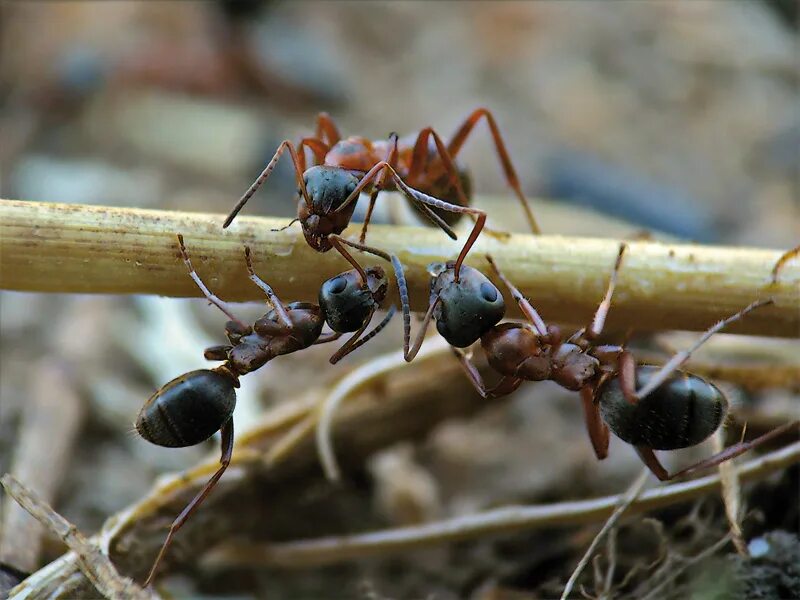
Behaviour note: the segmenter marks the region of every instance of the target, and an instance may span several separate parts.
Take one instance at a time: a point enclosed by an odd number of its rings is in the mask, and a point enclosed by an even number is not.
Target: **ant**
[[[432,127],[427,127],[416,133],[404,137],[400,142],[399,154],[394,157],[392,165],[409,185],[428,194],[462,206],[468,206],[471,194],[471,179],[468,171],[456,162],[457,156],[467,139],[481,119],[486,120],[505,177],[521,204],[532,233],[539,234],[540,229],[521,187],[495,118],[487,108],[480,107],[469,114],[446,144]],[[366,170],[374,163],[375,155],[385,150],[382,142],[372,142],[364,137],[351,136],[343,140],[332,118],[327,113],[320,113],[317,118],[316,139],[325,145],[326,154],[316,156],[322,164],[333,165],[356,170]],[[360,239],[363,243],[378,191],[377,188],[371,196]],[[436,212],[450,226],[459,217],[458,213],[445,214]]]
[[[296,148],[289,139],[283,141],[263,171],[241,198],[223,223],[226,229],[246,203],[269,176],[283,152],[288,149],[295,168],[299,199],[297,216],[308,244],[318,252],[327,252],[332,246],[329,240],[331,234],[339,234],[349,225],[359,193],[371,189],[370,202],[359,239],[363,245],[375,202],[380,191],[398,189],[435,224],[444,230],[453,240],[457,238],[450,225],[431,208],[437,208],[457,215],[469,214],[476,220],[473,228],[456,261],[455,273],[458,280],[463,261],[485,225],[486,211],[470,207],[462,185],[467,179],[464,171],[459,172],[453,161],[473,128],[482,117],[486,118],[508,181],[523,205],[533,232],[539,234],[539,229],[520,187],[518,180],[493,116],[487,109],[480,108],[471,114],[446,146],[437,133],[429,127],[418,133],[414,144],[400,143],[397,134],[391,134],[388,142],[352,137],[342,140],[334,121],[325,112],[318,116],[316,137],[303,138]],[[310,150],[319,164],[306,168],[306,149]],[[442,195],[458,203],[442,201],[437,195]],[[422,187],[425,191],[415,189],[412,185]],[[434,146],[438,154],[438,161],[433,152]]]
[[[342,247],[343,254],[357,267],[325,281],[320,291],[320,305],[302,302],[294,302],[284,305],[269,285],[253,271],[250,248],[245,245],[245,256],[249,277],[266,295],[272,308],[250,326],[236,317],[227,304],[209,290],[196,272],[187,253],[182,235],[178,234],[180,253],[192,279],[209,301],[227,316],[226,333],[230,344],[210,347],[203,352],[206,359],[224,361],[220,367],[190,371],[168,382],[147,400],[137,416],[135,427],[140,436],[150,442],[163,447],[185,447],[202,443],[220,430],[221,436],[220,466],[200,491],[186,506],[174,521],[145,582],[145,587],[151,583],[159,565],[177,532],[210,493],[229,465],[232,457],[234,433],[232,416],[236,403],[235,389],[240,387],[239,378],[260,368],[275,357],[338,339],[342,333],[357,331],[330,359],[333,364],[368,341],[384,328],[395,312],[393,305],[384,320],[365,336],[361,337],[386,294],[388,285],[382,267],[364,268]],[[374,253],[393,264],[402,302],[405,328],[404,343],[407,349],[409,342],[410,315],[407,288],[402,266],[396,257],[363,245],[337,239],[360,250]],[[325,322],[334,330],[330,333],[322,334]]]
[[[678,370],[703,343],[726,326],[756,309],[774,303],[771,299],[756,301],[708,329],[692,347],[677,354],[661,367],[636,364],[632,354],[622,346],[595,344],[602,332],[627,245],[621,244],[605,295],[589,324],[565,340],[557,326],[547,325],[532,305],[502,273],[491,257],[487,259],[498,278],[504,283],[529,323],[500,323],[504,310],[501,293],[483,274],[474,269],[463,273],[460,285],[453,282],[451,262],[439,272],[432,286],[432,300],[426,316],[426,325],[432,316],[437,317],[437,329],[449,343],[474,387],[483,398],[490,399],[507,395],[517,389],[522,382],[550,380],[571,391],[580,392],[588,433],[597,458],[603,460],[608,454],[609,430],[634,447],[643,462],[659,480],[666,480],[719,464],[799,425],[800,421],[780,427],[750,442],[741,442],[672,475],[661,464],[653,450],[674,450],[699,444],[719,428],[727,413],[728,401],[717,387],[695,375]],[[498,383],[488,389],[477,369],[462,349],[479,339],[490,366],[502,376]],[[466,332],[458,329],[468,325]]]

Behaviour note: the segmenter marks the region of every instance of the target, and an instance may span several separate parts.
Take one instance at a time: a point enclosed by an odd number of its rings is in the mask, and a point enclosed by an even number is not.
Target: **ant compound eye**
[[[480,286],[480,293],[483,299],[493,304],[497,299],[499,294],[497,288],[492,284],[488,282],[483,282]]]
[[[344,291],[347,285],[346,280],[342,277],[337,277],[329,282],[328,287],[328,291],[334,294],[338,294]]]

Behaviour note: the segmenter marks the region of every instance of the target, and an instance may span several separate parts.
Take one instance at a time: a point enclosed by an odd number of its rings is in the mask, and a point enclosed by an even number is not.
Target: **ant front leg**
[[[451,139],[447,147],[448,153],[452,160],[456,158],[464,143],[480,119],[485,117],[508,184],[514,191],[522,206],[532,233],[539,234],[540,229],[527,200],[521,188],[517,175],[505,146],[503,139],[492,113],[487,108],[478,108],[471,114],[467,118]]]
[[[596,340],[602,333],[607,315],[610,309],[612,297],[615,290],[623,256],[627,248],[627,244],[621,242],[616,259],[608,284],[606,292],[603,299],[598,306],[590,323],[585,330],[583,337],[590,341]]]
[[[432,127],[427,127],[419,132],[412,153],[412,159],[407,178],[411,185],[414,185],[425,171],[430,159],[429,144],[429,138],[432,138],[450,183],[456,191],[460,206],[469,206],[469,201],[463,189],[459,175],[452,158],[441,138]]]
[[[503,376],[499,382],[492,388],[487,388],[477,368],[462,350],[451,346],[451,349],[458,360],[471,383],[480,396],[484,399],[494,399],[506,396],[516,390],[522,383],[523,379],[510,376]]]
[[[272,288],[255,273],[252,263],[250,246],[245,246],[245,259],[249,277],[265,294],[278,316],[279,320],[287,330],[292,329],[293,325],[284,306]]]
[[[682,366],[698,348],[702,346],[711,336],[718,332],[731,323],[739,320],[752,311],[775,302],[771,299],[756,301],[729,317],[718,322],[707,330],[688,350],[678,352],[668,361],[664,364],[661,368],[654,376],[650,378],[646,385],[635,393],[634,401],[638,399],[644,398],[665,382],[669,375]]]
[[[177,234],[179,245],[180,254],[189,272],[189,275],[201,291],[208,301],[222,311],[236,326],[246,330],[250,327],[233,314],[228,304],[223,301],[209,290],[196,272],[192,264],[185,246],[182,234]]]
[[[233,419],[231,418],[220,428],[221,438],[221,455],[219,468],[195,497],[189,503],[174,521],[143,586],[148,587],[152,582],[158,567],[178,530],[183,526],[192,514],[206,498],[213,489],[229,465],[232,457],[233,450],[234,432]]]
[[[284,140],[279,146],[274,155],[262,172],[241,198],[228,216],[223,224],[223,228],[227,228],[232,222],[240,211],[259,188],[268,178],[273,170],[284,151],[288,149],[294,165],[297,184],[303,197],[309,207],[312,203],[307,191],[303,175],[305,171],[305,156],[299,156],[294,146],[290,140]]]
[[[740,442],[728,447],[708,458],[698,462],[675,473],[671,474],[661,465],[652,448],[641,446],[636,446],[637,452],[647,467],[662,481],[693,474],[699,471],[717,466],[763,444],[793,431],[800,432],[800,421],[793,421],[772,430],[748,442]]]
[[[539,336],[545,338],[549,338],[550,332],[545,322],[533,306],[501,271],[493,259],[490,255],[486,255],[486,258],[493,270],[507,288],[525,316],[534,327]],[[555,332],[558,331],[556,327]]]
[[[393,317],[396,311],[395,306],[391,306],[383,320],[372,330],[361,338],[360,337],[366,329],[370,322],[374,313],[374,308],[365,321],[364,325],[330,358],[330,363],[335,364],[343,358],[365,344],[377,335],[389,322]]]
[[[423,193],[410,187],[402,180],[394,169],[384,160],[375,165],[364,175],[351,194],[342,203],[334,212],[341,212],[357,199],[362,190],[368,185],[386,168],[394,183],[408,199],[418,203],[422,206],[437,208],[451,212],[469,214],[473,214],[477,216],[476,222],[455,263],[454,271],[455,275],[455,281],[459,282],[460,267],[473,244],[474,244],[485,224],[487,214],[480,209],[455,205]]]

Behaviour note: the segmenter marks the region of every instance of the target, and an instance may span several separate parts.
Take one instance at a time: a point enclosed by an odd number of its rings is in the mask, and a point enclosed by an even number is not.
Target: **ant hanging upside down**
[[[502,294],[480,271],[465,266],[460,282],[454,280],[452,263],[441,266],[432,284],[431,300],[420,335],[413,348],[417,351],[428,322],[434,317],[439,332],[451,345],[465,372],[480,395],[486,399],[504,396],[517,389],[522,382],[550,380],[569,390],[580,392],[588,433],[597,459],[605,459],[608,453],[609,430],[634,447],[645,465],[662,481],[719,464],[792,429],[800,429],[800,421],[789,423],[752,441],[736,444],[711,457],[674,474],[667,473],[653,450],[674,450],[697,445],[718,429],[727,414],[728,401],[717,387],[695,375],[678,370],[703,343],[726,326],[754,310],[772,303],[772,299],[756,301],[708,329],[690,349],[678,353],[661,367],[637,365],[632,354],[622,346],[597,344],[609,309],[626,246],[621,244],[606,293],[588,326],[577,331],[566,340],[557,326],[547,325],[532,305],[503,274],[492,259],[487,256],[490,265],[520,307],[527,323],[500,322],[506,312]],[[488,388],[477,369],[463,350],[479,339],[491,368],[501,375],[500,382]]]
[[[342,233],[349,223],[361,191],[371,191],[370,202],[359,240],[364,245],[373,208],[380,190],[399,190],[435,224],[441,228],[452,238],[457,239],[442,211],[456,215],[469,214],[475,219],[475,224],[455,263],[455,275],[458,280],[462,262],[484,227],[486,212],[470,206],[463,184],[468,178],[463,170],[459,171],[453,161],[480,118],[486,118],[507,180],[521,202],[533,233],[540,232],[523,192],[493,116],[487,109],[480,108],[472,113],[446,145],[432,128],[428,127],[415,135],[413,144],[392,134],[388,142],[373,141],[360,137],[342,139],[332,119],[326,114],[319,114],[316,137],[303,138],[296,147],[290,140],[284,140],[260,175],[238,202],[225,221],[223,227],[227,228],[247,202],[268,178],[284,151],[288,150],[294,165],[299,197],[297,216],[308,244],[321,253],[331,249],[330,236]],[[319,164],[306,168],[306,147],[310,150]]]
[[[210,493],[231,462],[233,446],[233,414],[240,377],[260,368],[275,357],[336,340],[344,333],[356,332],[329,360],[334,364],[371,339],[386,326],[396,309],[391,305],[384,320],[364,336],[365,331],[385,297],[388,285],[384,270],[377,266],[364,269],[341,244],[374,254],[392,263],[400,293],[404,323],[404,346],[408,352],[410,336],[410,317],[407,288],[402,266],[396,256],[334,236],[332,240],[355,268],[330,278],[321,286],[320,305],[302,302],[294,302],[284,305],[269,285],[256,275],[252,265],[250,248],[245,247],[245,259],[250,279],[264,292],[273,308],[249,326],[236,317],[228,305],[209,290],[197,274],[185,248],[183,237],[179,234],[178,239],[181,256],[193,280],[207,299],[227,316],[226,333],[230,343],[205,349],[205,359],[224,361],[219,367],[192,371],[173,379],[152,395],[142,407],[135,423],[136,431],[147,441],[165,447],[186,447],[201,443],[221,431],[220,467],[201,490],[187,505],[173,522],[145,583],[149,585],[175,534]],[[333,331],[324,335],[322,330],[326,322]]]

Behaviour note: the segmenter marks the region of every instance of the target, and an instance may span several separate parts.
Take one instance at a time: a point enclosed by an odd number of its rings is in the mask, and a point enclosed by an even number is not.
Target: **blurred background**
[[[497,119],[527,195],[550,200],[544,232],[626,236],[644,230],[702,242],[789,248],[800,240],[800,129],[798,4],[790,0],[646,2],[295,2],[219,1],[204,2],[57,2],[0,4],[0,193],[3,198],[226,213],[282,142],[312,133],[317,112],[330,112],[343,134],[382,139],[432,126],[447,137],[476,106],[490,107]],[[20,457],[25,426],[55,402],[69,407],[62,462],[51,476],[56,507],[88,534],[147,491],[157,473],[185,468],[216,447],[210,444],[183,450],[157,449],[129,434],[131,420],[153,390],[180,373],[203,366],[202,349],[223,340],[223,318],[200,301],[1,293],[0,298],[0,473]],[[515,502],[538,502],[622,492],[639,468],[635,454],[623,443],[612,443],[610,460],[595,463],[578,414],[576,397],[551,384],[528,384],[509,401],[462,421],[445,423],[415,446],[390,449],[373,459],[358,484],[331,492],[356,497],[371,510],[370,523],[404,524],[381,500],[388,486],[413,471],[436,490],[414,519],[429,520]],[[335,582],[343,597],[551,597],[592,537],[578,528],[555,539],[538,534],[470,544],[432,555],[316,571],[230,578],[185,568],[172,584],[177,595],[232,594],[245,597],[319,597]],[[237,414],[240,430],[268,407],[291,397],[303,386],[328,384],[349,367],[400,344],[397,326],[335,369],[321,368],[330,352],[322,347],[271,363],[245,383]],[[462,152],[481,205],[503,224],[521,221],[483,124]],[[295,215],[294,178],[287,160],[247,208],[248,214]],[[779,422],[797,408],[796,390],[728,388],[733,400]],[[797,343],[777,347],[737,340],[745,354],[798,355]],[[770,524],[797,530],[797,509],[785,506]],[[47,542],[37,560],[39,565],[61,553],[58,542]],[[797,485],[796,469],[775,485]],[[333,519],[326,533],[352,531]],[[260,315],[259,307],[242,307],[245,319]],[[654,533],[636,532],[656,548]]]

